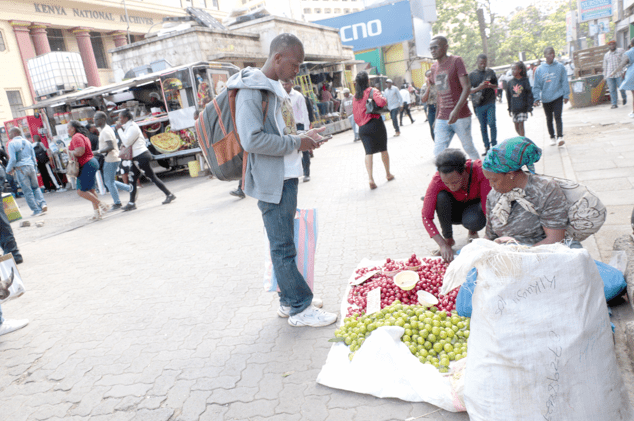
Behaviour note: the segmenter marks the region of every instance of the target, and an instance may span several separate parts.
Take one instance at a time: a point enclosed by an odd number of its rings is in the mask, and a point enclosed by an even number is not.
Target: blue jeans
[[[36,172],[34,167],[27,165],[19,167],[15,167],[15,175],[20,185],[28,205],[32,211],[38,213],[42,211],[42,206],[47,205],[38,184]]]
[[[480,158],[478,153],[473,143],[471,132],[471,116],[465,118],[459,119],[453,124],[449,125],[447,120],[436,119],[434,132],[435,136],[434,156],[436,156],[449,147],[449,146],[455,133],[460,140],[467,155],[474,160]]]
[[[104,183],[108,189],[112,197],[115,205],[121,203],[119,196],[118,189],[130,192],[131,190],[130,186],[115,180],[115,175],[117,170],[119,166],[119,162],[104,162],[103,167],[104,179]]]
[[[399,108],[395,108],[390,110],[390,114],[394,128],[396,133],[400,133],[399,125],[398,120]]]
[[[358,132],[358,127],[354,119],[354,115],[349,115],[348,118],[349,121],[353,130],[354,136],[355,140],[356,139],[359,137]]]
[[[281,305],[291,307],[290,315],[298,314],[307,308],[312,303],[313,295],[308,285],[296,265],[296,248],[294,242],[294,219],[297,205],[298,179],[294,178],[284,181],[280,204],[258,201],[258,206],[261,211],[264,224],[270,244],[271,258],[280,291],[279,296]]]
[[[482,137],[484,145],[487,151],[492,146],[498,145],[497,144],[496,110],[495,101],[481,106],[475,107],[475,112],[480,124]],[[490,127],[491,136],[489,141],[487,126]]]
[[[616,77],[614,78],[607,78],[607,82],[610,94],[611,102],[612,105],[616,107],[618,99],[618,94],[617,90],[623,81],[623,77]],[[623,104],[625,104],[627,99],[625,90],[620,90],[623,101]]]

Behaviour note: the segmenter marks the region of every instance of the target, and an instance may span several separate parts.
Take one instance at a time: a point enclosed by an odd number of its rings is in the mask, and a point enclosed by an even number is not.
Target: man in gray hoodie
[[[319,146],[325,140],[320,134],[325,128],[313,129],[302,135],[291,135],[288,128],[290,121],[285,121],[285,117],[293,119],[290,101],[280,82],[294,79],[299,72],[299,67],[304,61],[303,43],[293,34],[280,34],[272,40],[267,61],[261,69],[247,68],[230,78],[227,83],[227,89],[239,89],[236,98],[236,127],[244,150],[248,152],[246,171],[244,177],[244,190],[247,195],[257,199],[270,244],[271,258],[279,287],[280,306],[277,312],[280,317],[288,317],[291,326],[328,326],[337,320],[337,314],[326,312],[312,305],[313,295],[295,262],[296,250],[294,243],[294,219],[297,205],[298,179],[303,173],[300,151],[311,151]],[[268,98],[267,115],[263,116],[263,90]],[[286,107],[283,114],[284,102]]]

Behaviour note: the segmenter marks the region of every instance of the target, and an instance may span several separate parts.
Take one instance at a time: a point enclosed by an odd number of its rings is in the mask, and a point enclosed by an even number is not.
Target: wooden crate
[[[605,46],[594,47],[573,52],[573,60],[575,68],[575,76],[579,77],[591,75],[602,74],[603,70],[603,59],[605,54],[608,50],[608,45],[603,45]]]

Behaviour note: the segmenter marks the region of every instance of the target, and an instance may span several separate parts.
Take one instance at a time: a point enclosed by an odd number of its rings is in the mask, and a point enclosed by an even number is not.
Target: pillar
[[[51,52],[51,50],[46,30],[47,26],[46,24],[38,23],[33,23],[30,27],[30,34],[32,38],[35,49],[35,52],[37,56]]]
[[[23,66],[28,82],[31,93],[32,100],[35,101],[35,91],[30,74],[28,70],[28,60],[35,57],[36,55],[31,39],[29,30],[29,26],[31,26],[31,22],[12,20],[8,22],[13,28],[21,58]]]
[[[101,82],[99,76],[98,69],[90,38],[90,29],[86,28],[75,28],[70,31],[75,35],[86,74],[87,78],[88,86],[101,86]]]
[[[115,47],[119,47],[124,46],[128,44],[127,38],[127,34],[124,32],[117,31],[119,32],[115,32],[111,33],[111,36],[112,34],[115,45]]]

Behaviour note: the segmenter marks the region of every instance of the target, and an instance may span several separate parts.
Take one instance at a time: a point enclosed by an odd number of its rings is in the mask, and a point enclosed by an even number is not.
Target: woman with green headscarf
[[[534,174],[534,163],[540,160],[542,150],[526,137],[516,137],[506,140],[489,151],[483,163],[483,172],[493,189],[487,196],[487,216],[486,237],[501,243],[514,240],[521,244],[532,245],[552,244],[563,240],[568,222],[566,199],[558,183],[551,179]],[[525,165],[530,172],[522,171]]]

